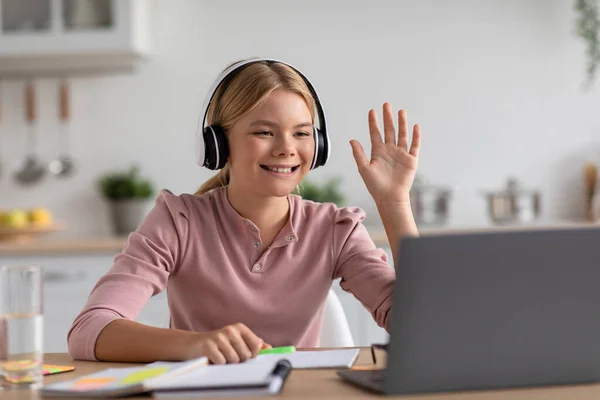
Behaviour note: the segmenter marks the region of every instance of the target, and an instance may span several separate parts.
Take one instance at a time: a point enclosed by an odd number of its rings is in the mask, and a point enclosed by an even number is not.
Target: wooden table
[[[350,399],[354,398],[367,399],[377,399],[398,398],[408,400],[431,400],[435,399],[454,400],[552,400],[561,399],[575,400],[592,399],[596,400],[600,398],[600,384],[556,387],[505,390],[497,391],[485,391],[408,396],[386,397],[363,391],[344,382],[336,374],[336,370],[294,370],[289,377],[281,393],[277,398],[307,398]],[[66,354],[52,353],[45,355],[44,362],[49,364],[66,365],[75,365],[76,371],[45,377],[45,383],[52,383],[92,373],[106,368],[130,366],[134,364],[74,361]],[[0,400],[42,399],[37,390],[14,390],[0,391]],[[370,351],[366,348],[362,348],[355,366],[372,366]],[[142,399],[151,397],[137,396],[133,399]],[[256,396],[248,399],[257,399]]]

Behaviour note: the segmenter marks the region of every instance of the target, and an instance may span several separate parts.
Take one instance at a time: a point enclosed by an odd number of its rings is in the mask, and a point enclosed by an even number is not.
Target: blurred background
[[[192,0],[3,0],[0,42],[1,115],[0,122],[0,209],[46,207],[75,234],[107,234],[111,230],[107,206],[97,183],[100,176],[112,170],[127,170],[134,162],[158,189],[167,188],[176,193],[192,192],[214,172],[194,165],[193,141],[206,91],[222,69],[232,61],[252,56],[278,57],[298,67],[312,80],[322,99],[333,146],[329,164],[310,173],[309,178],[317,181],[339,175],[347,204],[363,207],[369,213],[374,212],[372,201],[358,175],[348,140],[355,138],[368,148],[367,111],[374,107],[380,114],[383,101],[407,110],[410,124],[421,123],[423,139],[419,173],[427,184],[452,187],[448,225],[478,225],[489,221],[485,192],[504,189],[508,177],[517,178],[526,188],[541,191],[544,219],[584,219],[584,163],[588,160],[600,161],[600,91],[586,87],[587,43],[576,35],[576,0],[441,0],[356,2]],[[25,82],[35,84],[35,150],[39,162],[47,164],[60,155],[59,79],[67,79],[70,91],[70,118],[66,122],[69,154],[76,163],[74,174],[60,179],[48,172],[34,183],[22,184],[15,177],[29,150]]]
[[[588,0],[374,0],[370,1],[190,0],[0,0],[0,207],[9,226],[20,220],[61,222],[53,228],[60,237],[113,237],[115,230],[109,192],[118,197],[109,179],[126,181],[135,175],[148,210],[157,191],[166,188],[177,194],[194,192],[213,172],[195,165],[194,138],[206,92],[222,69],[233,61],[253,56],[279,58],[296,66],[306,74],[319,92],[326,114],[332,146],[329,164],[310,173],[308,179],[317,184],[337,179],[346,204],[364,208],[373,233],[380,230],[375,207],[358,174],[348,141],[355,138],[369,149],[367,114],[372,107],[380,114],[384,101],[408,111],[409,123],[423,126],[418,186],[425,194],[413,208],[421,211],[420,226],[453,227],[487,226],[494,223],[493,207],[518,213],[506,219],[511,222],[561,222],[593,221],[593,189],[596,180],[595,163],[600,163],[600,91],[589,69],[590,60],[600,58],[593,26],[598,26],[597,2]],[[496,205],[490,194],[518,194]],[[12,248],[20,244],[4,244],[5,254],[32,254]],[[581,26],[588,27],[588,42],[578,33]],[[26,217],[14,217],[14,210],[28,210]]]

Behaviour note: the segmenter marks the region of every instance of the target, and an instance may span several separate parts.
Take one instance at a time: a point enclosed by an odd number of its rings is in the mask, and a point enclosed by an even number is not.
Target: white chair
[[[323,323],[320,335],[320,347],[352,347],[355,345],[345,313],[341,303],[337,295],[332,288],[330,289],[324,307]]]

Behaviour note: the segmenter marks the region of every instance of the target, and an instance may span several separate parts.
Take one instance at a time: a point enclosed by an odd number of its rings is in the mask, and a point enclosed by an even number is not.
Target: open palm
[[[409,194],[417,169],[420,144],[420,125],[414,125],[410,149],[408,145],[408,128],[405,110],[398,111],[398,132],[396,141],[396,132],[393,119],[392,108],[389,103],[384,103],[383,110],[384,138],[382,138],[375,110],[370,110],[368,116],[371,145],[371,160],[367,158],[363,146],[356,140],[350,140],[354,157],[360,174],[369,192],[377,204],[397,204],[409,202]]]

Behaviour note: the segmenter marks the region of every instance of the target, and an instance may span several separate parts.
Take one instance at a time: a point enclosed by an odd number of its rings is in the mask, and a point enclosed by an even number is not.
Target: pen
[[[280,347],[276,347],[268,349],[264,349],[259,351],[259,355],[278,354],[285,354],[292,353],[296,351],[296,348],[293,346],[284,346]]]
[[[270,394],[278,394],[281,390],[284,384],[286,379],[290,372],[292,368],[291,363],[287,360],[284,359],[279,361],[272,374],[271,382],[269,384],[268,390]],[[286,346],[289,347],[294,347],[292,346]]]

